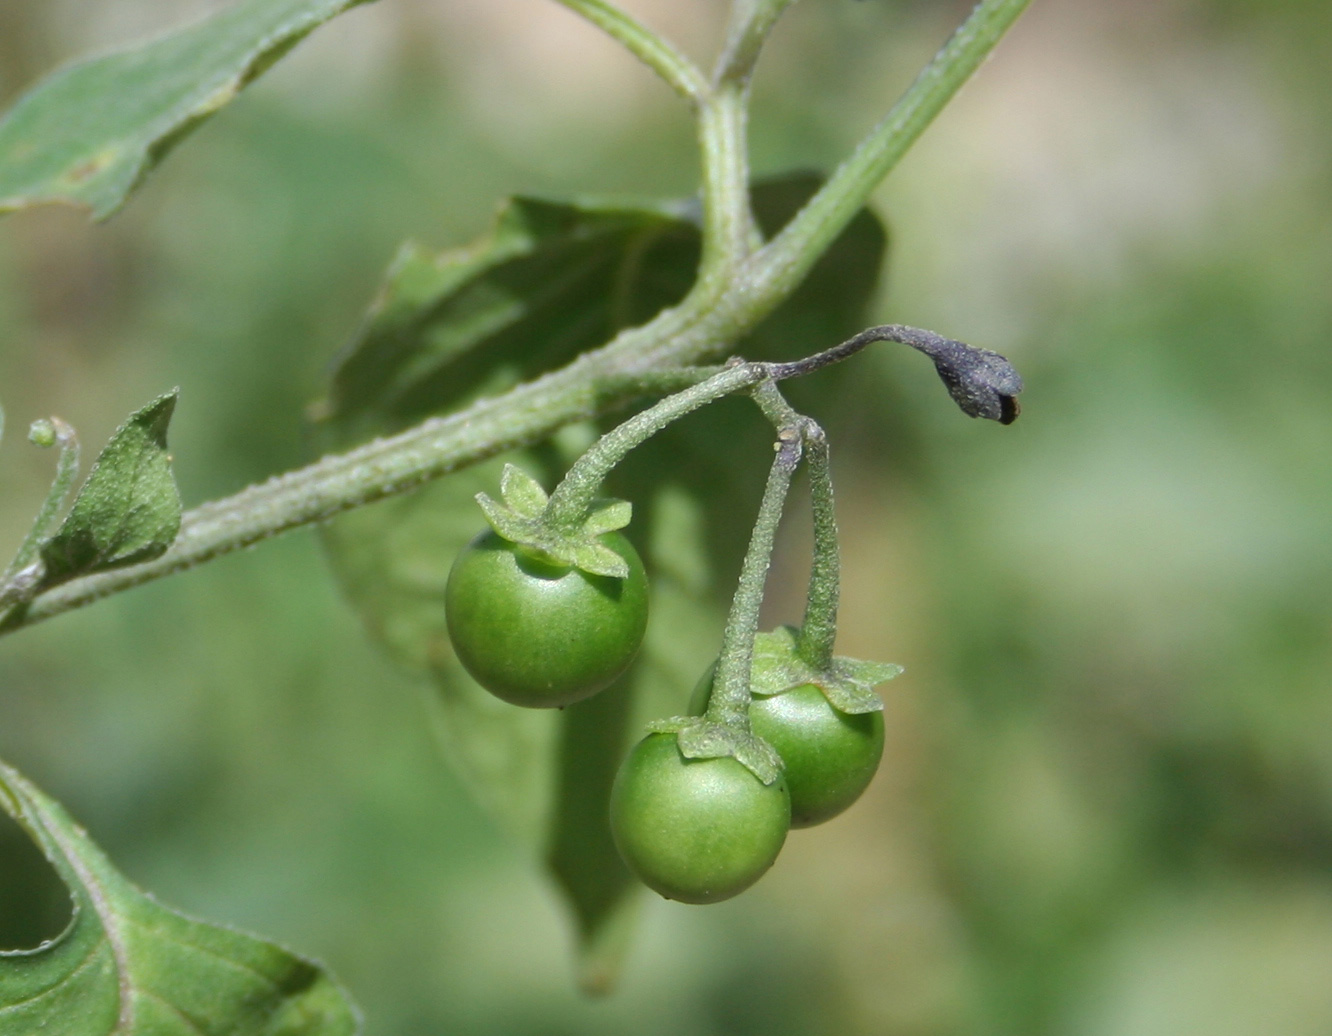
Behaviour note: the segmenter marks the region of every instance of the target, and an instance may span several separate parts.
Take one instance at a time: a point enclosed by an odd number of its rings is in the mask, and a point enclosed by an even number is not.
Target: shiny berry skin
[[[784,842],[789,825],[790,802],[784,779],[767,786],[734,758],[686,759],[680,752],[675,734],[653,733],[637,744],[621,766],[611,792],[610,817],[615,843],[627,865],[645,884],[666,898],[693,904],[709,904],[735,896],[755,883],[773,864]]]
[[[630,570],[626,579],[592,575],[576,568],[552,562],[487,530],[465,546],[453,564],[445,590],[446,619],[451,640],[462,664],[481,685],[506,702],[528,707],[564,707],[602,690],[627,669],[642,641],[648,617],[648,584],[642,563],[632,544],[621,533],[605,533],[600,540],[624,559]]]

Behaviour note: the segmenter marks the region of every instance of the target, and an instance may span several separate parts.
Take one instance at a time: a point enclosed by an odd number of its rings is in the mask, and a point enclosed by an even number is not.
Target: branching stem
[[[696,107],[703,155],[704,253],[696,285],[682,302],[558,370],[444,417],[432,418],[402,433],[314,463],[186,512],[176,541],[162,557],[136,566],[70,580],[41,594],[0,621],[0,632],[7,632],[250,545],[277,534],[398,493],[508,449],[540,441],[567,424],[606,413],[652,390],[665,372],[721,357],[788,297],[918,135],[992,49],[1030,0],[984,0],[899,102],[803,210],[770,243],[758,250],[749,203],[745,131],[747,70],[752,68],[754,49],[790,0],[742,0],[714,89],[684,56],[605,0],[559,0],[622,42]],[[808,372],[774,364],[769,374],[777,378]],[[1015,373],[998,401],[1012,403]]]

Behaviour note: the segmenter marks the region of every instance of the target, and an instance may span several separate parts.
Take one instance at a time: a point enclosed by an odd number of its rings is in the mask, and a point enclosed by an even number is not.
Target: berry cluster
[[[717,659],[694,690],[688,715],[657,721],[624,759],[610,795],[610,824],[616,844],[629,869],[660,895],[692,904],[731,898],[757,881],[775,861],[790,828],[818,825],[845,811],[867,789],[885,745],[881,702],[872,689],[901,671],[897,666],[835,656],[839,558],[826,437],[818,424],[791,409],[777,389],[778,380],[815,370],[852,354],[872,341],[900,341],[930,355],[951,395],[966,413],[1009,423],[1016,416],[1021,380],[1003,357],[915,329],[890,326],[871,329],[826,352],[792,364],[743,363],[680,373],[695,383],[629,419],[593,445],[549,496],[530,476],[509,465],[501,483],[502,502],[477,496],[491,526],[460,552],[448,579],[445,602],[449,632],[460,661],[477,682],[503,700],[524,707],[563,707],[602,691],[627,669],[640,646],[648,621],[648,582],[641,559],[620,530],[631,520],[630,504],[596,496],[607,473],[635,446],[683,415],[729,393],[747,392],[778,431],[775,456]],[[775,534],[792,476],[803,462],[809,469],[816,544],[805,616],[801,626],[758,632],[758,615]]]

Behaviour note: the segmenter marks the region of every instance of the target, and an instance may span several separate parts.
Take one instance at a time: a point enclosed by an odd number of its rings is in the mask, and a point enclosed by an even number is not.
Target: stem
[[[702,71],[672,45],[626,13],[604,0],[556,0],[569,9],[582,16],[622,44],[662,79],[678,94],[696,106],[707,93],[708,85]]]
[[[734,0],[727,36],[727,42],[718,63],[714,78],[715,83],[731,83],[748,84],[759,55],[774,25],[784,12],[796,0]]]
[[[756,245],[757,240],[749,193],[746,121],[747,99],[745,87],[730,82],[720,86],[699,109],[699,131],[703,173],[702,193],[704,214],[702,255],[698,276],[698,288],[703,297],[719,297],[735,285],[737,270]]]
[[[826,476],[827,446],[823,430],[811,419],[794,411],[781,395],[774,382],[811,373],[852,356],[873,342],[890,341],[907,344],[935,355],[939,344],[970,348],[926,330],[897,325],[884,325],[871,328],[836,346],[800,360],[784,363],[747,363],[737,360],[722,369],[693,367],[661,372],[654,378],[656,385],[684,382],[689,386],[666,398],[606,433],[576,461],[550,496],[545,515],[551,525],[572,531],[582,523],[607,475],[632,450],[677,419],[717,399],[746,387],[757,386],[753,394],[762,410],[779,431],[789,428],[799,429],[806,441],[820,450]],[[834,586],[831,624],[835,627],[836,591]],[[835,526],[834,530],[833,583],[836,579]]]
[[[750,676],[764,588],[778,526],[793,474],[801,458],[802,447],[800,430],[789,428],[780,432],[772,465],[725,629],[711,697],[706,713],[707,721],[745,732],[749,731]]]
[[[552,492],[545,513],[545,520],[552,526],[572,531],[578,527],[586,516],[605,477],[630,451],[676,420],[719,398],[755,384],[767,376],[764,365],[740,363],[727,367],[694,385],[662,400],[625,421],[604,435],[579,458]]]
[[[818,671],[828,671],[831,666],[836,637],[839,596],[839,551],[827,436],[814,420],[795,411],[783,397],[774,379],[759,385],[752,394],[764,413],[778,428],[796,428],[801,436],[810,477],[814,533],[814,547],[805,615],[797,641],[796,651],[802,659]],[[854,348],[846,347],[866,336],[860,335],[848,342],[804,360],[789,364],[769,365],[769,372],[788,377],[820,369],[827,364],[854,354],[864,343]]]
[[[763,298],[775,288],[781,298],[798,282],[869,198],[870,194],[977,68],[1028,5],[1031,0],[982,0],[883,120],[866,137],[801,212],[756,256],[758,280],[763,284]]]
[[[61,513],[77,478],[80,465],[80,451],[77,435],[73,427],[58,418],[52,418],[48,421],[33,423],[30,440],[41,446],[57,445],[60,451],[53,483],[20,548],[0,579],[0,608],[21,602],[34,590],[40,581],[41,572],[29,569],[37,559],[41,544],[55,531]]]
[[[805,431],[807,467],[809,471],[813,519],[814,547],[806,609],[796,645],[797,654],[816,671],[825,672],[831,667],[836,637],[839,599],[839,551],[828,441],[821,428],[811,421]]]

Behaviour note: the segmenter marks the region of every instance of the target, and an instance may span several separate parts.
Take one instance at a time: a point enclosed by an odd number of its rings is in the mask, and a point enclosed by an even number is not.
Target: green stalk
[[[602,436],[574,463],[550,495],[543,520],[553,527],[574,532],[586,517],[606,476],[632,450],[676,420],[711,402],[757,383],[767,375],[764,366],[755,364],[738,364],[726,368],[638,413]]]
[[[744,733],[749,733],[750,675],[764,589],[778,526],[792,478],[801,458],[802,438],[797,429],[784,429],[779,435],[774,458],[725,628],[710,701],[705,716],[707,721]]]
[[[1028,5],[1031,0],[982,0],[883,120],[867,135],[807,205],[755,258],[753,270],[758,287],[756,299],[784,298],[868,200],[871,194],[964,83],[968,80]]]
[[[805,433],[806,459],[810,482],[814,537],[814,546],[806,608],[796,647],[798,655],[814,669],[823,672],[831,667],[836,639],[840,586],[840,562],[828,442],[821,428],[811,422]]]
[[[801,436],[810,480],[814,535],[814,547],[805,614],[797,643],[797,652],[803,660],[817,670],[826,672],[831,666],[835,644],[840,590],[840,564],[828,441],[823,429],[814,420],[795,411],[783,397],[774,379],[755,388],[754,397],[765,414],[778,429],[797,429]],[[813,371],[860,351],[860,335],[841,345],[794,363],[768,365],[770,374],[782,377]]]
[[[796,0],[735,0],[727,33],[727,41],[718,63],[714,78],[715,83],[730,83],[747,84],[752,74],[759,55],[772,29],[780,17]]]
[[[674,91],[692,104],[697,105],[708,92],[708,85],[701,71],[686,57],[670,44],[623,11],[604,0],[556,0],[580,15],[615,39],[666,82]]]

